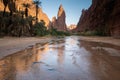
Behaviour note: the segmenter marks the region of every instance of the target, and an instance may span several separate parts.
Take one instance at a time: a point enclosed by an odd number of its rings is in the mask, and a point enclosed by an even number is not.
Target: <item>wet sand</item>
[[[29,48],[29,46],[32,46],[36,44],[37,43],[43,43],[48,42],[53,39],[51,38],[53,37],[45,37],[37,38],[33,37],[23,38],[18,38],[10,37],[6,37],[4,38],[0,38],[0,59],[3,58],[3,57],[14,53],[25,49],[25,48]],[[89,41],[97,42],[110,43],[111,44],[120,46],[120,39],[116,39],[111,37],[88,37],[80,36],[80,40]]]
[[[25,49],[30,47],[31,46],[35,45],[37,43],[44,43],[50,41],[51,38],[50,37],[46,38],[48,37],[40,37],[42,38],[38,37],[40,38],[35,37],[21,38],[10,37],[6,37],[4,38],[0,38],[0,59],[3,58],[3,57],[14,53]]]
[[[86,36],[81,36],[80,39],[82,40],[89,41],[98,42],[107,43],[115,45],[120,46],[120,39],[115,38],[111,37],[102,37],[92,36],[88,36],[84,37]]]
[[[0,80],[120,80],[120,47],[116,45],[106,43],[98,42],[94,42],[86,41],[77,36],[68,36],[70,37],[59,38],[55,38],[46,43],[42,44],[37,44],[30,48],[5,57],[0,60]]]

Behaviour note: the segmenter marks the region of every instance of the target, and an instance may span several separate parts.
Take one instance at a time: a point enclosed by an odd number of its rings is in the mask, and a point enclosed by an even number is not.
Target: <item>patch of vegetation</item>
[[[34,30],[34,35],[37,36],[44,36],[48,34],[48,32],[44,22],[42,21],[38,23],[37,23],[33,26]]]
[[[85,31],[87,32],[82,32],[76,33],[76,35],[87,36],[106,36],[104,32],[100,31]]]
[[[19,14],[16,14],[12,16],[7,16],[5,15],[4,17],[0,16],[1,20],[0,25],[0,36],[7,36],[5,35],[10,36],[14,36],[18,37],[23,36],[31,36],[33,30],[32,27],[33,26],[32,21],[32,17],[30,16],[26,17],[28,18],[23,18],[20,14],[19,16],[20,12]]]
[[[34,25],[34,32],[35,36],[49,36],[47,35],[52,36],[69,36],[71,34],[68,32],[60,31],[56,30],[58,29],[52,28],[48,30],[47,29],[45,26],[44,22],[41,22]]]
[[[49,31],[49,34],[53,36],[70,36],[70,33],[68,32],[61,31],[57,31],[57,29],[53,28],[52,27]]]

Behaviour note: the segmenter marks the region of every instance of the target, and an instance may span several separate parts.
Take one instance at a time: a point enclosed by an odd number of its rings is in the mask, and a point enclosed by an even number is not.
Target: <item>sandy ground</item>
[[[16,38],[10,37],[6,37],[4,38],[0,38],[0,59],[3,58],[3,57],[14,53],[25,49],[25,48],[29,48],[28,47],[36,44],[37,43],[42,43],[50,41],[52,38],[48,37],[49,38],[45,37],[37,38],[33,37],[25,38]],[[108,43],[113,44],[119,46],[120,46],[120,39],[115,39],[111,37],[86,37],[80,36],[80,39],[83,40],[89,41],[100,42]]]
[[[82,40],[89,41],[98,42],[107,43],[115,45],[120,46],[120,39],[118,39],[111,37],[101,37],[91,36],[89,37],[85,36],[81,36],[80,39]]]
[[[49,41],[50,41],[51,38],[49,37],[50,38],[45,37],[47,38],[43,37],[39,38],[32,37],[26,38],[16,38],[10,37],[6,37],[4,38],[0,38],[0,59],[3,58],[3,57],[14,53],[25,49],[25,48],[29,48],[29,46],[32,46],[36,44],[37,43],[45,43]]]
[[[111,38],[105,37],[107,38],[101,37],[88,37],[72,36],[68,36],[70,37],[60,38],[62,37],[55,38],[51,37],[47,38],[39,38],[41,39],[35,38],[29,38],[13,39],[12,38],[6,41],[7,43],[2,44],[6,46],[9,45],[13,46],[13,52],[15,47],[12,45],[16,45],[16,46],[19,50],[19,47],[37,42],[42,42],[49,41],[51,38],[52,40],[46,44],[42,43],[41,48],[39,44],[38,45],[26,50],[20,51],[15,54],[5,57],[4,58],[0,60],[0,80],[120,80],[120,47],[118,46],[113,45],[109,44],[101,44],[101,42],[116,44],[119,43],[119,40]],[[14,41],[13,40],[20,41],[19,43]],[[9,43],[9,40],[12,40],[10,43]],[[4,39],[3,38],[3,42],[6,40]],[[85,41],[85,40],[89,40],[90,41]],[[91,42],[91,41],[95,41],[96,42]],[[11,42],[13,43],[15,44],[11,44]],[[82,40],[79,39],[84,39]]]

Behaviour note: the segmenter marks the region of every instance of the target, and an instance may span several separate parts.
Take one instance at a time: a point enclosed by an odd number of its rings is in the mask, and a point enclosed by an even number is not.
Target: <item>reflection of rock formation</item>
[[[23,7],[23,3],[27,3],[31,5],[30,6],[28,9],[29,17],[30,15],[34,17],[35,17],[36,13],[36,8],[34,4],[33,5],[33,0],[12,0],[15,1],[17,11],[24,11],[25,9],[25,7]],[[38,18],[39,22],[40,20],[44,20],[45,21],[45,25],[48,26],[50,25],[50,21],[47,15],[43,12],[41,8],[39,8]],[[3,11],[4,7],[3,3],[1,1],[0,3],[0,11]],[[8,7],[7,6],[7,11],[9,11]]]
[[[66,18],[65,12],[62,5],[60,5],[57,17],[57,20],[56,17],[53,17],[52,22],[52,27],[56,28],[58,31],[66,31],[67,30],[66,26],[66,22],[65,18]]]
[[[13,62],[13,59],[11,57],[7,57],[4,61],[4,59],[2,60],[0,60],[0,80],[16,80],[15,76],[16,72],[16,67],[14,65],[16,64],[12,63],[9,62],[12,61]]]
[[[120,17],[119,19],[120,15],[120,0],[92,0],[92,4],[88,10],[83,10],[82,13],[81,17],[79,21],[76,29],[74,30],[77,31],[86,31],[91,30],[89,31],[100,30],[101,32],[105,32],[105,34],[115,36],[119,36],[120,38]]]
[[[41,58],[37,56],[40,56],[39,53],[38,54],[35,46],[31,49],[28,49],[15,54],[9,56],[4,58],[5,59],[0,60],[0,80],[17,80],[15,79],[17,74],[18,75],[17,79],[23,80],[20,78],[21,73],[22,75],[29,74],[28,70],[29,70],[33,63],[34,62],[38,62],[40,59]]]
[[[116,57],[114,56],[110,56],[108,52],[107,52],[101,47],[105,47],[108,48],[106,47],[112,48],[114,47],[116,49],[115,45],[107,44],[96,42],[80,41],[81,42],[80,46],[83,47],[84,47],[85,50],[89,52],[90,55],[88,56],[87,54],[86,58],[87,57],[88,60],[89,58],[89,64],[90,62],[89,66],[91,74],[89,75],[93,76],[94,79],[92,80],[98,80],[96,79],[105,80],[113,80],[111,79],[117,80],[120,79],[120,75],[119,77],[120,71],[119,72],[120,68],[120,64],[117,63],[120,61],[120,59],[117,55]],[[111,77],[112,74],[112,78]]]
[[[58,60],[57,60],[60,65],[63,64],[65,56],[64,52],[62,51],[64,51],[64,47],[60,47],[59,49],[58,47]]]

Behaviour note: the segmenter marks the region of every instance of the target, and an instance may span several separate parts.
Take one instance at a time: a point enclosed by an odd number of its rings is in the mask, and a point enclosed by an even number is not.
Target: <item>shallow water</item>
[[[39,44],[39,43],[29,49],[27,49],[23,51],[21,51],[12,55],[10,55],[0,60],[0,80],[120,80],[120,48],[117,46],[116,46],[109,44],[93,42],[82,41],[78,36],[69,36],[71,37],[59,38],[55,38],[49,42],[47,43]]]

